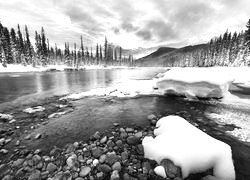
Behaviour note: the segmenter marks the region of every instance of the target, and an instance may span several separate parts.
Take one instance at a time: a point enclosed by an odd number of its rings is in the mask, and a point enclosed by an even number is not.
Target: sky
[[[239,31],[244,30],[247,22],[250,17],[250,0],[0,0],[0,21],[4,26],[16,28],[18,23],[23,30],[26,23],[33,38],[35,30],[41,32],[41,26],[44,27],[46,35],[49,39],[51,44],[57,43],[58,46],[64,47],[64,42],[68,42],[72,45],[75,41],[79,46],[80,40],[80,36],[82,35],[85,46],[91,46],[95,47],[97,43],[103,44],[106,35],[108,41],[127,49],[144,48],[159,46],[181,47],[183,46],[207,42],[212,38],[219,35],[227,30],[232,31]]]

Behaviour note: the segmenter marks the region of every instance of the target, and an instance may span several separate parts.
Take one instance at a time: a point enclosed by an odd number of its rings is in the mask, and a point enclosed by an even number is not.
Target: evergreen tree
[[[26,25],[25,26],[25,33],[26,37],[25,46],[25,53],[24,53],[25,55],[26,63],[31,64],[33,64],[34,66],[33,59],[33,49],[32,45],[30,41],[28,29]]]
[[[24,42],[21,31],[20,32],[20,27],[18,23],[17,39],[18,56],[18,63],[26,64],[24,63],[26,63],[24,57],[25,50],[24,46]]]
[[[250,48],[250,19],[249,19],[246,26],[247,28],[246,33],[245,31],[245,36],[246,44],[248,47],[249,50]]]
[[[2,38],[1,38],[3,46],[4,55],[5,59],[4,62],[8,64],[13,64],[13,58],[11,50],[10,35],[8,30],[5,26],[2,31]]]
[[[18,51],[17,47],[18,49],[17,43],[17,39],[15,31],[12,27],[11,30],[10,37],[11,43],[11,50],[13,58],[13,63],[17,63],[18,61]]]
[[[99,48],[100,48],[99,52],[100,60],[101,62],[103,60],[103,56],[102,53],[103,55],[102,50],[102,46],[100,44]]]
[[[122,47],[120,47],[119,50],[119,59],[121,62],[122,56]]]
[[[106,36],[105,37],[104,50],[104,58],[106,62],[108,58],[108,56],[107,58],[108,54],[108,42]]]
[[[99,47],[97,43],[96,48],[96,55],[97,65],[99,62]]]
[[[84,49],[82,37],[81,35],[81,43],[80,47],[81,51],[81,63],[85,62],[84,61]]]
[[[43,26],[41,29],[41,52],[42,60],[42,64],[45,65],[48,63],[47,60],[48,55],[46,42],[46,38]]]

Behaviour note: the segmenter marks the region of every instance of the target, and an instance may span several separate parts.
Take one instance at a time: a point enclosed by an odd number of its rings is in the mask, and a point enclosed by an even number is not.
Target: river
[[[235,117],[240,116],[245,122],[250,116],[247,108],[241,108],[223,104],[218,101],[208,101],[204,100],[196,101],[192,101],[179,97],[153,96],[142,96],[134,98],[114,98],[90,97],[71,102],[77,108],[72,112],[61,117],[52,119],[48,123],[35,128],[31,133],[35,134],[40,133],[44,135],[44,138],[30,142],[25,142],[25,145],[33,149],[38,148],[48,151],[53,145],[60,146],[76,141],[87,140],[96,130],[103,131],[111,127],[114,122],[118,122],[123,126],[139,126],[144,127],[150,123],[146,120],[147,116],[153,113],[162,116],[173,114],[180,115],[210,135],[229,144],[232,148],[234,161],[237,175],[237,179],[250,179],[250,174],[249,170],[250,164],[250,147],[249,143],[240,141],[235,137],[225,132],[234,128],[235,126],[222,124],[208,115],[213,114],[233,114]],[[57,95],[61,95],[86,91],[96,88],[103,87],[108,87],[115,84],[129,80],[143,80],[152,79],[156,74],[166,71],[166,69],[143,68],[135,69],[110,69],[88,70],[68,72],[50,72],[0,74],[0,112],[15,105],[16,106],[36,102],[43,98]]]

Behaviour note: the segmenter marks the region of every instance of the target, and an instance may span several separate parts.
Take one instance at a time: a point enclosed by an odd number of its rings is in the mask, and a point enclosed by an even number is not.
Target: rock
[[[112,153],[107,153],[106,159],[105,162],[111,166],[112,165],[119,160],[119,158],[114,152]]]
[[[15,144],[17,146],[19,146],[20,145],[20,141],[18,139]]]
[[[104,163],[106,159],[106,155],[104,154],[100,156],[99,161],[101,164]]]
[[[42,179],[47,179],[47,178],[49,174],[49,172],[47,171],[45,171],[41,173]]]
[[[66,162],[69,167],[72,168],[76,167],[77,163],[78,165],[77,160],[77,156],[74,154],[72,154],[67,160]]]
[[[0,152],[0,153],[7,154],[9,151],[5,149],[1,149]]]
[[[89,165],[94,161],[92,159],[88,159],[86,163],[88,165]]]
[[[106,174],[111,172],[112,171],[111,167],[106,164],[102,164],[100,165],[99,165],[97,169],[102,172]]]
[[[1,138],[0,141],[0,146],[3,146],[5,143],[5,138]]]
[[[121,166],[120,162],[115,162],[112,166],[112,170],[118,170],[116,171],[120,172],[122,167]]]
[[[14,178],[14,177],[10,175],[5,175],[7,176],[4,176],[2,180],[13,180]]]
[[[144,151],[143,146],[142,144],[138,144],[137,147],[137,153],[141,155],[144,155]]]
[[[135,145],[139,143],[140,139],[135,136],[129,136],[127,139],[127,143],[131,145]]]
[[[128,173],[124,173],[123,176],[123,180],[131,180],[131,178]]]
[[[32,107],[24,109],[23,112],[31,114],[31,113],[40,112],[45,110],[45,108],[41,106],[38,106],[34,107],[32,109]]]
[[[118,148],[122,148],[123,146],[123,142],[121,140],[117,140],[116,143],[116,144]]]
[[[126,128],[126,132],[130,133],[134,132],[134,129],[132,128],[128,128],[130,127]]]
[[[128,134],[125,132],[121,132],[120,135],[120,139],[124,139],[128,137]]]
[[[92,154],[94,158],[99,158],[103,153],[103,151],[99,148],[93,148],[92,150]]]
[[[10,139],[6,139],[5,142],[5,144],[9,144],[7,143],[11,142],[12,139],[8,138]]]
[[[74,180],[84,180],[84,178],[78,177]]]
[[[94,166],[98,166],[96,165],[100,162],[99,161],[98,159],[94,159],[92,163],[93,165]]]
[[[142,132],[137,132],[137,134],[136,132],[134,136],[140,139],[143,135]]]
[[[148,174],[150,170],[152,170],[151,164],[147,161],[142,163],[143,172],[144,174]]]
[[[160,165],[164,167],[166,175],[168,176],[166,177],[172,178],[177,177],[181,177],[181,169],[179,167],[175,166],[173,162],[171,160],[167,159],[163,159],[160,164]]]
[[[151,125],[155,126],[157,122],[158,121],[153,119],[149,122],[151,122]]]
[[[39,139],[43,136],[41,134],[37,134],[35,137],[35,139]]]
[[[81,168],[80,175],[81,177],[85,177],[91,172],[91,168],[87,166],[85,166]]]
[[[74,144],[69,144],[67,145],[66,154],[68,154],[74,151],[75,149],[75,148]]]
[[[114,170],[111,175],[110,178],[110,180],[120,180],[119,172],[116,170]]]
[[[150,120],[156,120],[158,118],[153,114],[151,114],[147,116],[147,119]]]
[[[125,151],[121,153],[121,157],[122,161],[126,161],[128,158],[128,153],[129,152]]]
[[[27,140],[31,139],[31,135],[30,134],[28,135],[23,139]]]
[[[101,138],[100,132],[98,131],[94,133],[96,134],[93,135],[93,138],[97,140]]]
[[[113,123],[114,126],[117,127],[119,126],[119,123]]]
[[[13,168],[14,167],[18,167],[22,165],[24,161],[24,159],[20,159],[22,158],[18,159],[12,163]]]
[[[57,170],[57,166],[55,164],[51,163],[49,163],[46,168],[46,169],[49,173],[53,173]]]
[[[11,124],[17,121],[14,119],[13,119],[8,122]]]
[[[104,172],[98,172],[96,175],[97,179],[103,179],[104,174],[102,173]]]
[[[112,148],[116,145],[115,144],[112,140],[108,140],[107,145],[108,147]]]
[[[32,158],[33,164],[35,165],[39,163],[42,159],[39,155],[34,155]]]
[[[29,177],[28,180],[41,180],[42,176],[41,178],[41,173],[37,171],[37,172],[32,173]]]
[[[103,143],[101,144],[106,143],[107,139],[107,136],[104,136],[100,141],[100,143]]]
[[[34,153],[35,154],[39,154],[43,151],[40,149],[36,149]]]

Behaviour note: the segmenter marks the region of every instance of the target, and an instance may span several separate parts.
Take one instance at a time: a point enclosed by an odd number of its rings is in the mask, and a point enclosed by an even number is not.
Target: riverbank
[[[206,110],[210,105],[205,102],[186,101],[182,98],[174,97],[165,97],[149,96],[133,98],[114,98],[106,97],[94,98],[90,97],[75,101],[62,100],[58,95],[57,97],[50,98],[35,104],[30,104],[19,108],[6,109],[5,112],[11,114],[17,121],[10,123],[11,119],[2,123],[11,129],[0,136],[6,139],[0,149],[7,149],[1,151],[1,158],[0,173],[2,178],[6,175],[12,175],[5,177],[40,178],[55,177],[59,179],[63,177],[76,177],[88,179],[109,179],[113,172],[117,176],[116,166],[118,166],[119,178],[127,177],[134,179],[160,179],[153,171],[156,163],[144,158],[141,142],[142,138],[148,135],[152,135],[155,124],[158,118],[166,115],[175,114],[185,118],[194,125],[211,136],[229,144],[232,148],[236,171],[238,179],[243,179],[250,176],[247,173],[249,161],[250,151],[249,145],[239,141],[225,132],[238,128],[234,125],[220,124],[210,119],[206,119],[203,115]],[[108,157],[111,152],[115,152],[115,156],[111,155],[116,161],[110,164],[101,158]],[[75,168],[70,168],[69,157],[75,161]],[[160,109],[150,109],[150,102],[154,104]],[[138,111],[147,112],[142,118]],[[130,113],[132,119],[136,121],[132,122],[127,120]],[[128,155],[127,159],[123,161],[121,156]],[[116,114],[123,113],[123,111],[127,113],[122,116]],[[92,149],[99,149],[95,151],[92,153]],[[98,152],[100,156],[93,155]],[[98,132],[93,127],[98,127]],[[178,104],[178,111],[173,107],[177,107]],[[135,112],[132,115],[130,111]],[[205,107],[202,103],[206,103]],[[40,146],[36,143],[40,142]],[[137,109],[137,104],[140,104]]]
[[[159,118],[156,115],[152,114],[147,117],[150,123],[150,125],[143,128],[139,127],[131,128],[122,126],[118,123],[113,123],[112,127],[101,132],[98,131],[89,137],[89,140],[85,141],[75,142],[71,144],[68,144],[62,148],[54,147],[48,154],[44,154],[41,150],[29,150],[25,149],[17,156],[5,164],[1,165],[2,172],[1,176],[4,180],[15,179],[27,179],[31,180],[46,179],[75,179],[79,180],[88,179],[109,179],[114,180],[123,179],[127,180],[132,179],[149,179],[156,180],[165,179],[155,174],[154,169],[158,164],[154,161],[144,158],[144,154],[143,147],[141,143],[142,139],[146,136],[153,135],[153,131],[156,123]],[[173,164],[173,162],[166,160],[164,165],[167,175],[170,179],[181,180],[181,169]],[[189,176],[189,179],[199,179],[204,176],[211,174],[211,170],[203,173]]]
[[[19,73],[32,72],[36,72],[55,71],[70,71],[90,69],[108,69],[125,68],[129,68],[126,66],[112,66],[96,65],[92,65],[80,66],[77,68],[65,65],[56,65],[38,66],[34,67],[31,65],[23,66],[25,65],[17,64],[7,64],[7,67],[4,67],[0,62],[0,73]]]

